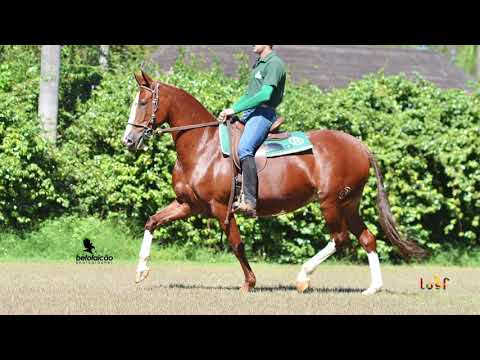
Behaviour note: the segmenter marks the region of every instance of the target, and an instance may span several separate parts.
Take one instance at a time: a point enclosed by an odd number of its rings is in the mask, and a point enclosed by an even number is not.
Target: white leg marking
[[[302,282],[309,281],[309,275],[324,261],[329,257],[336,252],[336,247],[334,241],[330,241],[324,249],[323,249],[316,255],[308,261],[303,265],[301,270],[297,277],[297,282]]]
[[[144,270],[149,270],[147,263],[150,253],[153,236],[153,235],[150,231],[146,230],[144,234],[144,236],[141,247],[139,255],[139,261],[137,269],[137,272],[146,271]]]
[[[369,262],[370,271],[371,277],[371,283],[369,288],[361,294],[367,295],[371,295],[377,292],[382,288],[383,284],[379,260],[378,256],[376,252],[372,252],[367,254]]]
[[[137,92],[136,96],[131,106],[131,109],[128,121],[128,123],[134,123],[136,115],[136,112],[138,104],[140,92]],[[124,142],[128,134],[132,131],[133,128],[134,127],[128,124],[127,125],[127,126],[123,136],[123,140]]]

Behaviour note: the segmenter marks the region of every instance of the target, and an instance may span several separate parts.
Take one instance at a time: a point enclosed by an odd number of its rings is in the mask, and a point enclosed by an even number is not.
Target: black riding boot
[[[243,178],[243,189],[244,197],[242,202],[236,207],[235,211],[240,211],[244,213],[249,216],[256,217],[257,191],[257,185],[258,181],[257,176],[257,170],[255,161],[255,157],[246,157],[241,163]]]

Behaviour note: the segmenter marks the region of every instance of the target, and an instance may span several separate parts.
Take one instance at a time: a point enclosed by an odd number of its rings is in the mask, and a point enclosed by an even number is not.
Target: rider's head
[[[270,51],[273,49],[273,45],[253,45],[253,52],[259,55],[263,54],[265,52]]]

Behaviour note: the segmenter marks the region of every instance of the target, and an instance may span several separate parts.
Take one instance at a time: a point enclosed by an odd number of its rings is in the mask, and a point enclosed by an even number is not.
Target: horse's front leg
[[[242,242],[240,234],[234,215],[231,216],[230,221],[228,225],[224,224],[224,222],[227,212],[227,208],[224,204],[214,203],[212,207],[212,213],[218,220],[222,229],[227,236],[231,248],[238,260],[244,273],[245,280],[240,290],[244,292],[249,292],[256,286],[256,278],[250,266],[245,253],[244,243]]]
[[[147,265],[150,255],[151,248],[154,230],[160,226],[173,221],[184,219],[191,215],[192,211],[190,205],[186,203],[180,203],[176,200],[168,206],[149,218],[145,226],[144,238],[143,239],[139,255],[139,262],[137,267],[135,283],[139,283],[146,279],[150,271],[149,267]]]

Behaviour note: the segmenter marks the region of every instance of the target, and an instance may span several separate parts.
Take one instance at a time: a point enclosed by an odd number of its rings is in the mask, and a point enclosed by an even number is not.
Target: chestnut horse
[[[296,281],[297,290],[303,293],[309,286],[309,276],[319,264],[347,243],[349,232],[353,233],[367,253],[371,275],[370,287],[362,293],[367,295],[376,293],[383,286],[374,235],[368,230],[359,214],[359,206],[363,190],[369,176],[370,166],[373,166],[377,181],[377,203],[380,215],[380,223],[390,242],[397,247],[404,258],[423,257],[427,252],[413,242],[403,239],[397,230],[383,185],[382,174],[375,158],[365,145],[350,135],[338,131],[316,130],[306,132],[313,146],[313,151],[269,159],[266,167],[259,175],[257,216],[269,217],[296,210],[318,200],[332,239],[325,248],[303,265]],[[231,248],[239,261],[245,277],[241,290],[250,291],[256,285],[256,278],[248,262],[235,218],[232,213],[229,223],[225,224],[231,187],[232,171],[230,159],[225,157],[221,151],[216,120],[193,96],[178,88],[155,81],[142,71],[141,75],[134,74],[140,89],[131,108],[130,118],[122,140],[129,150],[141,150],[145,138],[152,135],[153,130],[165,123],[169,124],[178,157],[172,175],[176,199],[169,205],[148,219],[140,252],[136,276],[136,283],[143,281],[149,273],[148,262],[154,229],[171,222],[185,219],[195,214],[216,218],[227,236]]]

